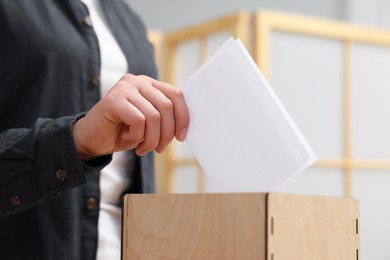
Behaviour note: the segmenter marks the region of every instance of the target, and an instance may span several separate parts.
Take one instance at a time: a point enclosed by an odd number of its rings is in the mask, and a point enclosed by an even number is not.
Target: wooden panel
[[[314,196],[292,195],[277,193],[271,193],[268,197],[268,229],[267,233],[268,239],[268,260],[288,259],[311,260],[321,259],[344,260],[348,259],[359,260],[359,243],[360,239],[359,230],[359,205],[357,200],[352,198],[343,198]]]
[[[201,37],[214,34],[221,31],[227,30],[231,31],[231,34],[237,37],[240,37],[244,44],[248,43],[247,42],[248,32],[249,14],[245,11],[241,11],[236,13],[194,25],[170,32],[167,35],[167,41],[168,45],[175,45],[182,42]]]
[[[354,186],[355,196],[359,199],[361,207],[361,246],[362,250],[360,259],[375,260],[390,260],[390,249],[389,245],[390,237],[390,205],[386,202],[390,201],[389,182],[390,184],[390,171],[386,170],[353,170],[354,180]]]
[[[124,206],[123,259],[203,259],[210,259],[265,260],[266,239],[266,212],[266,193],[247,194],[198,194],[126,195],[124,199]]]
[[[390,45],[390,31],[386,29],[382,29],[334,20],[322,18],[289,13],[285,12],[265,10],[259,10],[256,15],[256,21],[258,28],[264,23],[264,28],[272,28],[272,30],[287,31],[294,33],[337,39],[342,39],[350,41],[368,43],[378,45]]]

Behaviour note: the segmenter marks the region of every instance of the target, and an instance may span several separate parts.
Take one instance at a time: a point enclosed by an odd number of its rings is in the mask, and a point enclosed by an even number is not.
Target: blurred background
[[[230,36],[239,37],[244,43],[301,130],[319,156],[319,160],[311,167],[284,187],[282,192],[305,194],[355,197],[360,200],[361,210],[360,228],[361,232],[361,259],[390,260],[390,66],[390,0],[287,0],[193,1],[168,0],[164,1],[138,0],[127,0],[130,5],[143,19],[148,28],[150,39],[156,50],[156,59],[160,72],[160,79],[179,86]],[[163,155],[157,157],[157,192],[179,193],[212,191],[212,187],[185,144],[174,143]]]
[[[204,0],[192,1],[166,0],[160,3],[150,0],[127,0],[132,7],[142,16],[145,22],[148,27],[164,31],[176,29],[208,20],[240,10],[255,11],[261,8],[271,9],[334,19],[339,19],[361,23],[375,26],[386,27],[390,27],[390,18],[389,14],[390,8],[390,2],[385,0],[244,0],[236,1],[220,0],[208,1]]]

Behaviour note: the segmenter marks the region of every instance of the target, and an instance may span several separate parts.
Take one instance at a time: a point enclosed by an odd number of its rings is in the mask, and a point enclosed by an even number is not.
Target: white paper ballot
[[[258,68],[241,42],[230,38],[206,63],[185,82],[182,88],[190,113],[191,120],[186,141],[190,149],[198,161],[217,192],[261,192],[276,191],[292,178],[313,163],[318,158]]]

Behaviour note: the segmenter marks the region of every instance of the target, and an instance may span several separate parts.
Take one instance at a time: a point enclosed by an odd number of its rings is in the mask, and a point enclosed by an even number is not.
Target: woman
[[[59,0],[14,1],[0,0],[0,151],[0,259],[96,259],[119,258],[120,238],[120,197],[122,193],[152,192],[154,187],[152,154],[150,150],[162,151],[174,136],[180,140],[184,140],[189,119],[187,109],[181,92],[170,85],[151,79],[156,77],[152,48],[146,39],[145,30],[139,18],[120,0],[101,1]],[[114,156],[109,168],[104,168],[111,160],[111,152],[134,149]],[[100,100],[102,95],[113,85],[112,89]],[[134,74],[122,76],[126,72]]]

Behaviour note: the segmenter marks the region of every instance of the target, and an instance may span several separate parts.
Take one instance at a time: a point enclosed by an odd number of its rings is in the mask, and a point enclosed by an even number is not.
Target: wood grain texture
[[[169,260],[179,259],[212,260],[216,259],[231,260],[340,260],[359,260],[360,243],[359,224],[359,204],[356,199],[319,196],[297,195],[274,193],[234,193],[230,194],[148,194],[126,195],[124,199],[122,245],[122,260],[156,260],[160,259]]]
[[[262,260],[266,259],[266,213],[265,209],[266,193],[258,193],[254,194],[197,194],[127,195],[124,199],[124,205],[123,260],[134,259],[163,259],[167,260],[176,259],[228,259]]]
[[[316,196],[293,195],[276,193],[270,193],[268,199],[268,259],[277,260],[291,259],[304,260],[356,260],[360,259],[357,255],[359,251],[360,243],[359,226],[359,204],[357,200],[352,198],[343,198]]]

